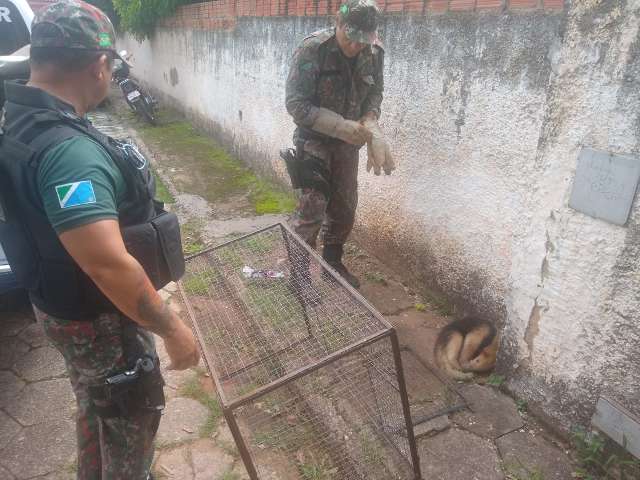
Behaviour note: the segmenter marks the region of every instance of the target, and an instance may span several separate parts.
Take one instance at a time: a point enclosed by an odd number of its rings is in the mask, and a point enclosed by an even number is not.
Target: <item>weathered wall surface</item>
[[[606,393],[640,415],[640,208],[636,202],[628,225],[620,227],[580,214],[567,206],[581,145],[614,152],[640,152],[640,0],[586,0],[573,3],[566,12],[545,10],[453,12],[420,16],[385,16],[382,34],[386,47],[386,88],[382,123],[400,167],[391,177],[368,176],[362,164],[357,233],[371,248],[413,274],[421,284],[442,290],[464,308],[495,318],[505,332],[499,365],[510,379],[509,387],[567,427],[590,418],[598,394]],[[136,74],[218,136],[240,156],[266,172],[285,178],[277,149],[289,144],[293,126],[284,109],[284,86],[291,53],[305,34],[330,23],[328,17],[234,17],[226,13],[216,20],[198,18],[195,29],[177,25],[160,29],[151,41],[140,43],[126,37],[122,43],[135,54]],[[189,11],[181,10],[181,23]]]

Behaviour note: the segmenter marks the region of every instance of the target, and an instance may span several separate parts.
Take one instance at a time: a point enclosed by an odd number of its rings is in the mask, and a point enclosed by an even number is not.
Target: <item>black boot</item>
[[[343,250],[343,244],[337,244],[335,245],[325,245],[323,251],[323,256],[324,260],[342,276],[350,285],[356,289],[360,287],[360,283],[358,279],[348,271],[342,262]]]

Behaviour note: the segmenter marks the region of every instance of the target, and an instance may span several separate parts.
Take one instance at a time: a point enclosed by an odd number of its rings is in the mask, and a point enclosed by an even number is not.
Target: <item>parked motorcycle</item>
[[[122,91],[126,101],[130,108],[141,116],[152,125],[156,125],[156,114],[155,109],[157,102],[151,95],[144,92],[140,86],[132,79],[129,76],[132,65],[127,62],[128,55],[126,51],[119,52],[122,61],[118,59],[113,71],[113,79],[119,86]]]

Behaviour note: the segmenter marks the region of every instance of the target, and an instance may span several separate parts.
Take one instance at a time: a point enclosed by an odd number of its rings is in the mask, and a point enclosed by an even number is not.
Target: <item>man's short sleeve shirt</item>
[[[76,136],[64,141],[45,154],[40,163],[37,177],[39,193],[47,216],[56,233],[60,234],[68,230],[106,219],[118,219],[118,206],[124,197],[126,190],[126,185],[123,175],[104,148],[87,136]]]

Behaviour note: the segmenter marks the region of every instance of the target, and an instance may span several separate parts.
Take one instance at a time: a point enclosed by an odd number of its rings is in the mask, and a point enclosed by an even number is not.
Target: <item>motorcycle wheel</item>
[[[140,101],[136,102],[136,108],[138,112],[146,121],[152,125],[156,125],[155,111],[152,104],[147,99],[146,95],[141,95]]]
[[[137,108],[136,108],[135,104],[134,104],[127,99],[126,100],[126,95],[125,98],[126,102],[129,107],[133,112],[137,112]]]

